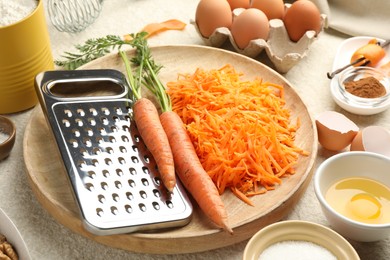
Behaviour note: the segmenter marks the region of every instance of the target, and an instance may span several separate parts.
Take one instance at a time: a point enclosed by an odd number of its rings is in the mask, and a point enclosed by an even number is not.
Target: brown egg
[[[317,127],[318,139],[319,143],[326,149],[333,151],[338,151],[342,150],[348,146],[359,132],[358,126],[352,121],[342,114],[334,111],[325,111],[318,116],[315,121]]]
[[[230,7],[229,3],[225,0],[201,0],[197,6],[195,17],[195,21],[202,36],[207,38],[212,35],[212,34],[217,28],[222,27],[231,28],[233,16]]]
[[[284,16],[283,20],[287,31],[289,36],[292,41],[297,42],[307,31],[312,30],[318,34],[321,29],[321,16],[320,12],[315,4],[308,0],[300,0],[293,3],[287,10]]]
[[[231,8],[231,10],[233,10],[237,8],[244,8],[246,9],[250,7],[250,0],[227,0],[227,1],[229,4]]]
[[[352,151],[365,151],[377,153],[385,155],[390,157],[390,132],[386,129],[382,127],[378,126],[368,126],[362,130],[356,135],[351,144],[350,149]]]
[[[236,44],[240,49],[245,49],[248,45],[251,40],[258,39],[262,39],[266,40],[268,38],[269,30],[269,23],[267,18],[265,14],[261,11],[257,9],[253,8],[249,8],[240,13],[238,16],[234,18],[231,29],[231,33]]]
[[[260,10],[264,12],[269,20],[274,19],[282,19],[284,15],[284,1],[282,0],[252,0],[251,3],[251,8],[255,8]]]

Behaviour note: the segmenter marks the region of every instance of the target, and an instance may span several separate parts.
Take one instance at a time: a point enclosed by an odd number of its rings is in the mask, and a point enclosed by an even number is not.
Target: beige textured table
[[[241,259],[243,251],[247,241],[225,248],[194,254],[172,255],[154,255],[140,254],[111,248],[97,243],[72,232],[55,221],[40,205],[31,190],[25,173],[22,149],[24,131],[31,114],[30,110],[24,112],[7,115],[17,124],[17,137],[15,146],[10,157],[0,163],[0,206],[14,222],[23,236],[33,259]],[[63,52],[72,50],[74,44],[83,43],[86,39],[104,36],[108,34],[122,35],[131,32],[136,32],[146,24],[152,22],[158,22],[173,18],[179,19],[189,24],[184,31],[169,31],[150,39],[150,45],[169,44],[203,44],[194,27],[188,23],[194,16],[198,0],[111,0],[104,2],[103,10],[96,22],[81,33],[75,34],[59,33],[48,21],[48,25],[54,58],[58,59]],[[334,110],[343,113],[361,127],[372,125],[380,125],[390,129],[390,111],[372,116],[359,116],[351,114],[343,110],[334,103],[330,95],[329,82],[325,75],[331,68],[337,48],[342,41],[349,37],[327,29],[312,45],[308,56],[284,75],[295,87],[313,116],[326,110]],[[310,184],[302,199],[287,218],[311,221],[328,226],[315,197],[312,184]],[[390,259],[389,239],[373,243],[365,243],[351,242],[362,259]],[[317,165],[333,154],[320,148],[318,152]],[[257,59],[269,65],[266,54],[262,54]]]

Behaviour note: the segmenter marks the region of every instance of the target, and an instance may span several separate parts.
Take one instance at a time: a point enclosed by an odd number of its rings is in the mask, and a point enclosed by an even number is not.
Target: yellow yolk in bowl
[[[357,177],[353,177],[340,180],[331,186],[328,190],[325,197],[331,207],[341,214],[353,220],[370,224],[382,224],[390,222],[390,189],[384,185],[378,182],[368,178]]]

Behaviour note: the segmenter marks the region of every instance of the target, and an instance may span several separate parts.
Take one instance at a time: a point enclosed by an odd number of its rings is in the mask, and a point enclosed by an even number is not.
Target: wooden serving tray
[[[156,254],[170,254],[198,252],[224,247],[243,241],[249,238],[262,227],[280,220],[288,214],[301,197],[310,182],[317,152],[317,134],[314,123],[304,103],[286,79],[266,66],[248,57],[235,53],[210,47],[177,45],[152,47],[152,55],[157,62],[164,66],[159,76],[163,82],[176,80],[178,73],[193,73],[196,68],[213,69],[219,68],[229,63],[233,65],[238,72],[243,72],[245,78],[250,79],[260,77],[264,80],[283,85],[285,89],[286,105],[292,112],[292,120],[300,117],[301,125],[296,137],[296,144],[310,153],[308,157],[300,156],[296,174],[284,180],[282,184],[273,191],[252,198],[255,206],[249,206],[238,199],[228,191],[222,195],[229,217],[229,222],[234,231],[233,235],[216,228],[203,214],[194,202],[194,215],[190,223],[186,227],[155,232],[102,236],[93,235],[84,229],[58,150],[40,106],[35,107],[25,132],[23,147],[25,165],[32,189],[41,205],[60,223],[75,232],[102,244],[112,247],[137,252]],[[124,70],[122,61],[117,54],[111,54],[83,66],[82,69],[97,69],[102,68]]]

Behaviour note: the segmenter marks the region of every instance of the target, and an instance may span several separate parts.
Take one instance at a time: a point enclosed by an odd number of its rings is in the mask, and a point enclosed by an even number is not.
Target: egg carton
[[[274,65],[276,70],[281,73],[286,73],[302,59],[306,56],[313,41],[317,39],[320,33],[328,26],[326,14],[321,14],[321,29],[318,35],[313,30],[308,31],[296,42],[291,41],[288,35],[285,25],[281,19],[271,19],[269,22],[270,28],[269,35],[267,40],[261,39],[255,39],[251,41],[246,48],[242,49],[238,47],[229,29],[225,27],[219,27],[207,38],[201,34],[195,21],[191,21],[200,36],[206,45],[214,47],[221,47],[228,39],[236,51],[241,54],[253,58],[257,57],[264,49],[266,52],[268,57]],[[245,9],[241,8],[233,10],[233,17],[236,17]],[[285,4],[285,9],[289,8],[292,4]]]

